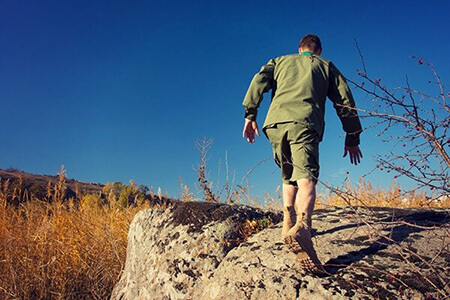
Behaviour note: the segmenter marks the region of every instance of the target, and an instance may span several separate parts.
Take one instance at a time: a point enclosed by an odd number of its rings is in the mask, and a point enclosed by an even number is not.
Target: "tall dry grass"
[[[0,299],[104,299],[110,296],[113,286],[117,282],[125,261],[128,227],[135,213],[147,206],[144,204],[122,208],[113,208],[93,202],[91,197],[77,205],[72,201],[55,201],[51,204],[43,201],[30,201],[16,206],[6,205],[5,199],[0,199],[0,269]]]
[[[348,180],[340,190],[340,193],[333,193],[331,189],[328,189],[328,194],[322,195],[319,197],[318,205],[346,206],[349,205],[359,206],[378,207],[414,208],[446,208],[450,207],[450,197],[448,196],[431,195],[422,190],[413,189],[411,190],[404,190],[397,184],[395,180],[391,182],[390,186],[386,188],[373,187],[370,181],[366,182],[361,178],[357,185],[352,185]],[[353,197],[345,199],[339,194],[343,192]]]

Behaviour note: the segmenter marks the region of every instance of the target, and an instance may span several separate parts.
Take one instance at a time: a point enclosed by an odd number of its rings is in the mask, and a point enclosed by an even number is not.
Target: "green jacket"
[[[317,132],[322,141],[324,129],[325,101],[327,96],[334,103],[334,107],[342,123],[344,131],[347,133],[346,146],[354,146],[359,144],[359,135],[362,130],[358,115],[355,109],[355,103],[351,92],[344,77],[332,62],[308,52],[302,52],[302,54],[295,54],[278,57],[270,60],[253,78],[243,102],[245,110],[245,118],[256,121],[257,111],[264,94],[272,89],[272,101],[263,126],[263,130],[277,123],[294,122],[303,123]]]

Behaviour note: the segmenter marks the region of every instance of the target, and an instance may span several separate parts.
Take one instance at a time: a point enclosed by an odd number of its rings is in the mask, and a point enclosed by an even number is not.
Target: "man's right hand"
[[[245,119],[245,122],[243,130],[243,138],[246,138],[249,143],[254,143],[255,141],[255,132],[257,136],[260,136],[258,126],[256,121],[248,120],[250,119]]]
[[[355,164],[356,166],[359,162],[360,164],[360,160],[363,156],[359,146],[345,146],[344,150],[344,154],[343,157],[346,157],[347,153],[349,153],[350,159],[351,164]]]

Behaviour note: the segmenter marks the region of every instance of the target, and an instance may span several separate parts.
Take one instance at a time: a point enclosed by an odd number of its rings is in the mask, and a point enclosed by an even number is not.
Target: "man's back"
[[[256,111],[262,99],[262,94],[272,89],[272,102],[263,126],[263,129],[279,123],[296,122],[301,123],[317,132],[322,139],[324,128],[325,102],[327,96],[332,100],[346,132],[351,133],[361,131],[361,126],[355,112],[350,109],[355,106],[353,98],[343,76],[331,62],[310,52],[304,52],[300,54],[295,54],[282,56],[272,59],[254,76],[246,95],[243,104],[252,119],[253,110],[256,116]]]
[[[323,119],[325,110],[325,102],[327,94],[329,77],[328,67],[328,63],[324,60],[314,56],[300,55],[292,55],[282,56],[273,60],[274,64],[273,81],[274,86],[272,102],[265,121],[264,128],[273,124],[295,121],[304,123],[309,127],[316,129],[321,136],[324,123]]]

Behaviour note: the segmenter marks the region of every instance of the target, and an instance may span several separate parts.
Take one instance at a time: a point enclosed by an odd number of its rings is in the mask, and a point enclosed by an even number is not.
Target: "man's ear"
[[[317,53],[318,56],[320,56],[322,52],[322,49],[320,49]]]

